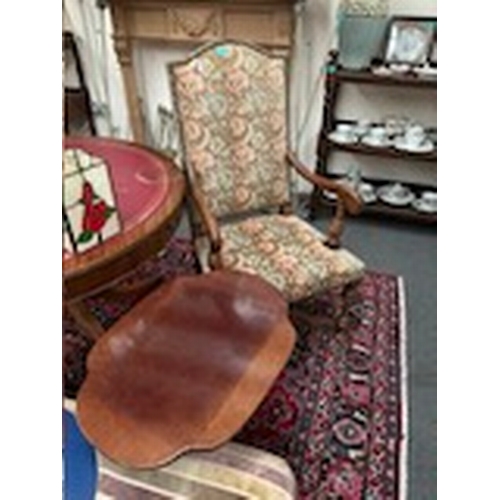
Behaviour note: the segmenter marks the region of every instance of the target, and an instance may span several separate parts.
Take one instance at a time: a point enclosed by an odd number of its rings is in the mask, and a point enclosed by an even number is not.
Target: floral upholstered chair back
[[[217,217],[239,214],[268,207],[279,206],[289,202],[289,181],[285,158],[287,144],[286,87],[285,62],[283,58],[271,55],[243,43],[230,42],[223,44],[214,44],[202,49],[187,61],[175,64],[171,68],[172,82],[177,109],[180,116],[184,158],[189,173],[199,188],[211,213]]]

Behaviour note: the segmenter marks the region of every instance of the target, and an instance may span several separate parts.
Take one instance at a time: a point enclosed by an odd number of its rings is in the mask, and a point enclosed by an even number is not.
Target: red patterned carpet
[[[405,392],[404,387],[404,309],[401,279],[382,273],[368,272],[358,290],[358,296],[349,298],[345,314],[337,324],[333,321],[336,298],[334,293],[327,293],[291,306],[291,318],[298,332],[298,340],[290,360],[263,403],[235,439],[273,452],[285,458],[295,472],[301,500],[403,499],[404,473],[400,466],[404,463]],[[75,395],[85,375],[85,357],[90,347],[69,318],[63,324],[65,393],[69,396]],[[178,274],[195,273],[194,262],[189,242],[175,240],[160,259],[149,262],[136,272],[136,276],[159,274],[168,279]],[[100,298],[90,300],[94,312],[105,326],[109,326],[136,302],[137,296],[129,295],[125,299],[114,302]]]

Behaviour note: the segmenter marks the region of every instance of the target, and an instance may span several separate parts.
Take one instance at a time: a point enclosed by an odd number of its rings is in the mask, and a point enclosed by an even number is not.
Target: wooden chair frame
[[[291,179],[290,175],[293,170],[304,179],[323,191],[334,193],[337,197],[336,209],[330,222],[324,244],[334,249],[341,247],[341,237],[344,227],[346,214],[358,214],[362,207],[362,200],[356,191],[351,187],[345,184],[319,175],[300,162],[296,155],[287,148],[285,160],[288,167],[288,188],[290,192]],[[195,180],[194,171],[188,160],[184,156],[183,166],[186,173],[190,206],[191,225],[195,238],[201,234],[208,237],[209,243],[209,253],[208,262],[211,269],[223,269],[221,254],[222,242],[219,219],[209,210],[202,193]],[[188,58],[182,61],[173,63],[168,67],[174,101],[174,105],[177,116],[181,116],[178,104],[178,95],[174,84],[175,78],[175,68],[186,64],[195,59],[205,52],[217,47],[222,42],[212,42],[201,47]],[[264,54],[268,57],[282,58],[252,44],[240,41],[226,40],[224,44],[245,45]],[[292,202],[275,206],[281,214],[289,215],[293,213]],[[286,64],[285,69],[285,82],[288,91],[289,72]],[[182,127],[179,127],[182,147],[184,147],[184,141]],[[289,115],[287,101],[286,106],[287,120]]]

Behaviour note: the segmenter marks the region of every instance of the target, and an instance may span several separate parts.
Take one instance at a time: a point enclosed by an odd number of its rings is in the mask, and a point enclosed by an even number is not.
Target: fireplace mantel
[[[178,44],[186,43],[190,44],[229,39],[252,42],[280,52],[289,53],[293,44],[294,21],[294,5],[297,0],[218,0],[214,1],[198,0],[193,1],[187,0],[174,1],[160,0],[111,0],[110,4],[114,30],[114,45],[122,70],[129,113],[134,139],[139,142],[144,142],[144,129],[141,113],[132,51],[133,41],[159,41]]]

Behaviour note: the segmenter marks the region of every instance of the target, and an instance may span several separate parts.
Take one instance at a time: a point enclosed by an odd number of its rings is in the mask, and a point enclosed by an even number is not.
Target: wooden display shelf
[[[359,142],[357,143],[345,144],[339,143],[327,138],[328,147],[332,149],[334,148],[339,151],[359,154],[379,156],[389,158],[394,158],[431,162],[437,162],[437,148],[428,153],[418,153],[399,150],[392,146],[388,147],[373,147]]]
[[[404,73],[377,74],[370,70],[349,70],[339,66],[338,51],[332,50],[329,54],[326,70],[322,123],[317,142],[317,156],[315,172],[320,175],[336,178],[328,173],[328,161],[331,154],[341,152],[420,162],[437,163],[437,141],[432,141],[435,145],[434,149],[427,153],[420,153],[400,150],[393,146],[385,147],[376,147],[367,145],[361,142],[345,144],[337,142],[329,137],[339,123],[356,123],[351,120],[341,120],[337,115],[337,109],[338,98],[344,84],[363,84],[432,90],[437,89],[437,75],[419,75],[414,72]],[[373,203],[365,204],[362,213],[368,214],[431,224],[437,223],[437,214],[430,214],[419,212],[411,206],[395,207],[378,200]],[[328,198],[319,188],[315,188],[311,194],[309,207],[310,211],[310,218],[315,219],[317,211],[321,208],[330,206],[336,202]],[[406,183],[417,195],[423,190],[431,190],[436,188]],[[391,181],[377,179],[373,180],[366,179],[376,187]],[[435,132],[437,138],[437,129],[431,127],[428,132]]]
[[[431,214],[418,211],[410,205],[399,207],[388,204],[380,200],[370,203],[364,204],[360,215],[373,216],[378,216],[407,221],[433,225],[437,223],[437,214]],[[437,189],[433,186],[428,186],[410,183],[403,183],[415,193],[417,197],[424,191],[432,191]],[[363,179],[363,182],[367,182],[373,185],[376,189],[383,185],[394,181],[375,179]],[[323,207],[334,207],[336,202],[332,199],[322,194],[320,199]],[[337,180],[342,177],[337,175],[329,174],[328,177]]]
[[[369,84],[393,86],[402,86],[406,87],[410,86],[428,88],[437,88],[437,77],[433,76],[424,76],[411,73],[383,75],[376,74],[369,70],[350,70],[340,68],[335,72],[328,75],[329,78],[344,82]]]

